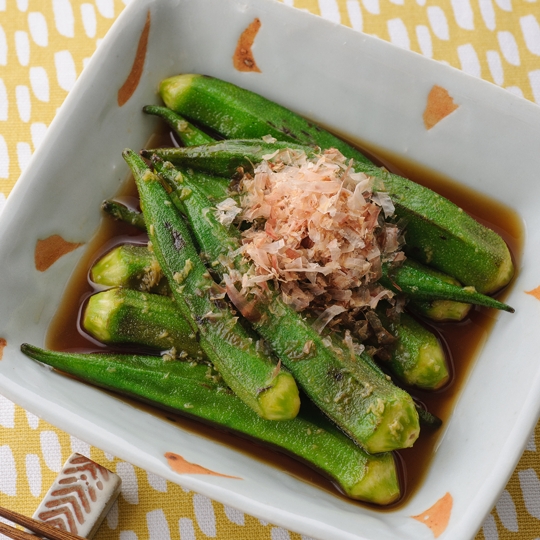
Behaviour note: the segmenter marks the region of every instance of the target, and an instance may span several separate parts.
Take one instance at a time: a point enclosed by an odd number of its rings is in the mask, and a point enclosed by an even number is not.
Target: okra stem
[[[297,414],[299,406],[298,390],[291,374],[279,368],[260,348],[238,322],[229,304],[222,300],[222,291],[213,280],[202,262],[192,241],[189,229],[177,211],[157,175],[151,172],[144,161],[134,151],[126,150],[123,154],[134,175],[153,251],[168,280],[179,309],[190,323],[194,333],[198,334],[201,347],[209,359],[220,372],[227,383],[240,398],[264,418],[278,420],[290,419]]]
[[[278,450],[294,456],[330,477],[346,495],[354,499],[381,505],[386,505],[396,501],[400,495],[398,476],[393,456],[389,453],[374,456],[366,453],[326,420],[322,415],[305,404],[297,417],[286,422],[272,422],[262,419],[233,394],[223,383],[216,372],[206,365],[179,361],[165,363],[158,357],[133,355],[79,354],[48,351],[24,343],[21,347],[22,352],[32,358],[94,385],[155,404],[159,407],[203,420],[272,445]]]

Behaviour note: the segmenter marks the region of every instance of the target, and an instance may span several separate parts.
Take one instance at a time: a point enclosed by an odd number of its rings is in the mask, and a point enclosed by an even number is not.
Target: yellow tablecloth
[[[74,451],[79,451],[119,474],[123,480],[122,494],[96,536],[98,540],[175,539],[300,540],[300,536],[259,520],[161,479],[88,445],[53,427],[0,396],[0,505],[31,515],[69,455]],[[283,0],[288,4],[411,49],[485,79],[540,104],[540,2],[536,0]],[[103,36],[129,0],[0,0],[0,210],[32,153],[39,144],[56,112]],[[476,540],[540,540],[540,453],[533,436],[502,496],[479,532]],[[540,424],[536,429],[536,437],[540,437]]]

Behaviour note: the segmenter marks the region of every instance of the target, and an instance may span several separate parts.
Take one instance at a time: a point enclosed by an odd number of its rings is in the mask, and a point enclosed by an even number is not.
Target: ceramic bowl
[[[170,480],[267,521],[314,538],[332,540],[420,540],[438,537],[462,540],[473,537],[508,480],[537,421],[540,408],[540,335],[534,322],[540,317],[538,258],[540,215],[536,206],[540,198],[540,109],[535,105],[449,67],[271,0],[133,0],[114,24],[66,100],[9,198],[0,219],[0,338],[5,339],[0,370],[0,392],[38,416],[89,443]],[[182,72],[202,73],[219,77],[258,92],[348,137],[388,154],[401,157],[490,196],[516,211],[525,231],[517,277],[506,300],[517,309],[515,314],[499,313],[459,391],[422,484],[405,503],[386,513],[347,501],[258,460],[193,433],[101,391],[62,376],[26,358],[18,351],[22,342],[44,345],[49,323],[58,308],[68,282],[100,223],[100,201],[115,194],[128,173],[120,152],[126,147],[140,149],[157,127],[157,121],[141,114],[141,105],[159,102],[156,91],[160,79]],[[215,475],[177,474],[168,465],[165,452],[175,452],[189,462],[238,479]],[[61,258],[35,260],[38,242],[57,235],[69,243]],[[249,28],[255,30],[247,47],[252,57],[235,66],[233,58],[239,38]]]

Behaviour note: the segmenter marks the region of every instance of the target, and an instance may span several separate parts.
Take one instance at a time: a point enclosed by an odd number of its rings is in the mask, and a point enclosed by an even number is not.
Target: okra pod
[[[402,293],[411,298],[422,300],[432,300],[437,299],[468,303],[502,310],[513,313],[513,308],[489,296],[478,293],[473,287],[459,287],[440,278],[438,272],[431,272],[429,268],[409,258],[402,264],[393,266],[383,265],[383,273],[379,281],[385,287],[397,293]]]
[[[182,167],[197,169],[216,176],[229,175],[239,167],[253,171],[253,164],[262,160],[264,156],[289,147],[288,143],[242,140],[226,140],[196,147],[180,148],[167,148],[142,151],[144,157],[151,157],[152,153],[160,158]],[[514,311],[511,307],[477,291],[472,287],[460,287],[442,279],[441,273],[408,259],[401,267],[390,267],[385,264],[383,275],[380,281],[386,288],[398,293],[405,293],[408,297],[420,300],[451,300],[457,302],[475,304],[510,312]],[[291,151],[309,151],[309,148],[297,145],[292,145]],[[410,229],[407,233],[407,243],[411,235]]]
[[[221,80],[200,75],[185,74],[166,79],[160,83],[160,95],[168,107],[200,125],[214,130],[227,139],[259,138],[269,135],[286,142],[318,146],[324,149],[335,147],[346,157],[355,160],[355,169],[379,179],[378,189],[388,192],[395,206],[396,214],[407,221],[409,253],[419,260],[453,276],[466,286],[473,286],[481,293],[491,293],[505,286],[512,278],[514,271],[511,255],[503,239],[493,231],[475,221],[457,206],[431,190],[376,166],[358,150],[328,132],[289,110],[259,95]]]
[[[268,135],[285,142],[318,146],[324,149],[336,148],[344,154],[352,152],[350,146],[327,131],[297,115],[287,109],[256,94],[216,78],[193,74],[185,74],[165,79],[160,83],[159,92],[166,106],[199,125],[209,127],[227,139],[259,139]],[[371,163],[368,159],[355,149],[353,158],[360,162]]]
[[[207,365],[179,361],[164,362],[158,357],[133,355],[64,353],[44,350],[24,343],[21,347],[22,352],[35,360],[97,386],[152,403],[159,407],[193,417],[273,445],[276,449],[294,456],[330,477],[348,497],[380,505],[386,505],[396,501],[400,495],[398,476],[394,459],[391,453],[372,455],[366,453],[326,420],[323,416],[303,403],[301,412],[296,418],[282,422],[273,422],[262,419],[233,394],[220,379],[219,375]]]
[[[333,351],[312,326],[290,306],[285,304],[278,293],[270,291],[268,298],[252,303],[242,312],[294,376],[298,383],[319,408],[355,440],[371,453],[412,446],[419,433],[418,416],[411,397],[405,392],[392,384],[384,376],[352,358],[350,349],[342,346],[340,355]],[[170,185],[180,181],[178,189],[189,189],[189,195],[183,202],[185,214],[200,246],[207,256],[214,271],[222,275],[226,270],[219,261],[221,257],[230,258],[230,254],[239,247],[239,237],[229,228],[218,221],[204,190],[204,185],[211,185],[213,180],[201,175],[182,174],[181,179],[177,171],[157,160],[154,165]],[[239,257],[231,261],[242,274],[245,268]]]
[[[179,309],[190,323],[194,333],[198,334],[201,347],[210,361],[217,367],[226,382],[240,398],[262,417],[275,420],[290,419],[297,414],[299,406],[299,396],[296,384],[291,374],[283,370],[267,356],[238,322],[231,307],[223,298],[222,290],[213,280],[200,258],[191,238],[191,234],[186,224],[175,208],[159,179],[136,153],[126,150],[123,155],[133,173],[138,188],[152,249],[166,276]]]
[[[188,356],[195,360],[201,360],[203,354],[190,324],[180,312],[172,298],[124,288],[112,288],[105,291],[96,293],[90,297],[85,307],[82,319],[82,327],[94,338],[106,344],[135,344],[160,350],[166,358],[183,358]]]
[[[177,148],[170,148],[166,147],[153,149],[143,149],[140,154],[149,159],[154,155],[180,168],[193,168],[207,173],[217,177],[231,178],[240,169],[252,174],[255,165],[261,161],[266,156],[274,154],[278,150],[284,150],[288,149],[292,152],[304,152],[309,156],[314,154],[313,149],[308,146],[279,141],[266,142],[261,139],[256,140],[248,139],[232,139],[212,142],[196,146]]]
[[[389,347],[390,356],[388,360],[383,361],[384,365],[388,367],[389,371],[405,384],[426,390],[435,390],[440,388],[448,382],[450,374],[444,349],[435,335],[411,316],[406,313],[401,313],[398,321],[394,321],[385,315],[383,308],[378,308],[377,314],[383,325],[396,339],[395,344]]]

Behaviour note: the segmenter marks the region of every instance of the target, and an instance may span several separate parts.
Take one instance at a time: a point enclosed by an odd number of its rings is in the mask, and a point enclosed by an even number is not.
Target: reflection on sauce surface
[[[443,420],[443,428],[432,433],[425,428],[413,448],[396,452],[404,493],[400,501],[385,510],[392,510],[403,504],[420,486],[435,450],[436,444],[455,403],[455,399],[466,379],[473,360],[484,344],[496,319],[500,315],[492,309],[474,307],[465,321],[458,323],[425,323],[439,336],[446,348],[451,367],[451,379],[445,387],[434,392],[421,391],[408,389],[414,397],[427,406],[428,410]],[[143,243],[146,237],[130,226],[104,218],[100,227],[64,294],[64,300],[49,329],[46,346],[52,349],[70,351],[93,351],[106,349],[86,337],[78,328],[79,313],[84,300],[94,291],[88,279],[88,272],[94,261],[115,245],[125,242]],[[429,187],[452,200],[479,221],[495,230],[504,238],[508,245],[518,269],[523,237],[521,222],[517,214],[507,207],[480,194],[391,155],[389,159],[375,159],[389,169]],[[331,482],[307,466],[290,457],[258,443],[203,423],[176,414],[166,413],[128,399],[135,407],[142,408],[189,431],[221,443],[253,458],[262,461],[320,488],[333,493],[352,503],[338,492]],[[137,205],[134,182],[126,182],[121,195],[125,201]],[[169,134],[161,134],[147,146],[170,145]],[[501,291],[497,297],[502,300],[506,291]],[[384,512],[385,508],[369,506]]]

